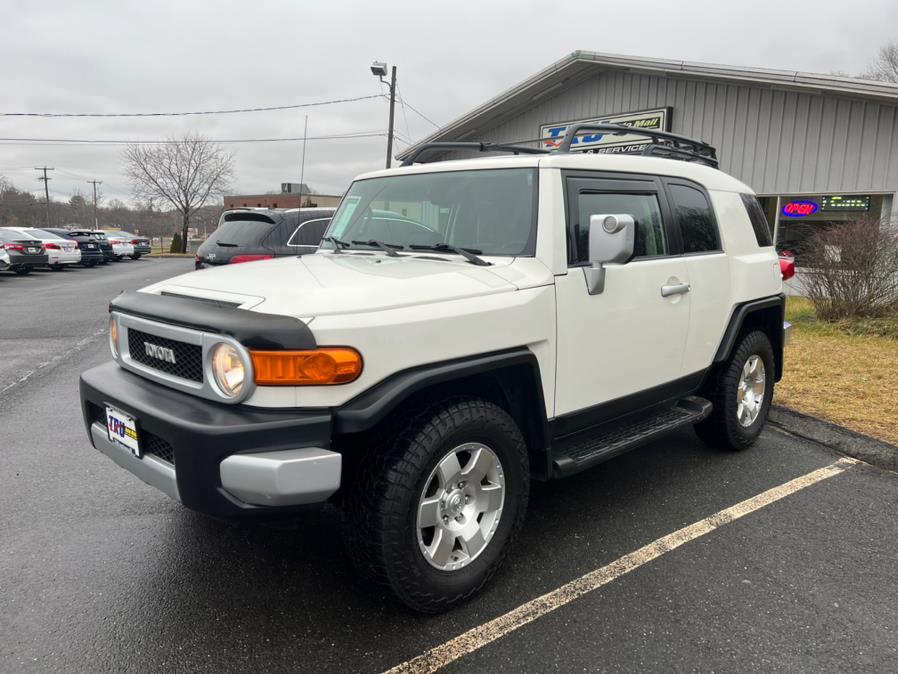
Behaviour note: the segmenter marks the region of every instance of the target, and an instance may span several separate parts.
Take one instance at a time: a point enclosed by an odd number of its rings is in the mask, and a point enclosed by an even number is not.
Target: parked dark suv
[[[104,256],[99,242],[93,233],[88,230],[70,230],[59,228],[43,228],[43,230],[57,235],[66,238],[76,241],[81,251],[81,262],[82,266],[90,268],[98,264],[104,263]]]
[[[18,232],[0,228],[0,244],[9,256],[9,269],[19,275],[29,274],[34,267],[48,266],[48,257],[40,241],[32,238],[27,238]]]
[[[222,265],[315,252],[334,212],[335,208],[304,208],[300,209],[238,209],[225,211],[220,218],[218,227],[199,248],[195,257],[196,268],[201,269],[208,265]]]

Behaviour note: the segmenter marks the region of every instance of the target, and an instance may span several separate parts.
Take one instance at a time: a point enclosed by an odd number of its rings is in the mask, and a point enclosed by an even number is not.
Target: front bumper
[[[210,402],[148,381],[111,362],[82,373],[80,384],[82,410],[91,444],[121,466],[191,509],[221,517],[283,514],[328,499],[340,486],[342,455],[330,449],[333,418],[329,410],[262,410]],[[105,423],[105,405],[117,408],[136,419],[143,455],[140,459],[108,439]]]
[[[81,249],[81,263],[84,264],[96,263],[101,262],[104,258],[103,252],[99,249]]]

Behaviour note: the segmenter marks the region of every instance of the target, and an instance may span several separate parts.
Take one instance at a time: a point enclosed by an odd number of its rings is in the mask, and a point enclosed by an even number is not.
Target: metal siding
[[[898,106],[858,99],[776,89],[763,86],[695,80],[680,76],[660,76],[607,70],[533,102],[529,108],[509,119],[482,122],[469,139],[504,142],[536,138],[542,124],[672,105],[672,131],[706,140],[718,146],[722,169],[749,184],[761,194],[780,194],[852,191],[898,191],[898,144],[895,140]]]

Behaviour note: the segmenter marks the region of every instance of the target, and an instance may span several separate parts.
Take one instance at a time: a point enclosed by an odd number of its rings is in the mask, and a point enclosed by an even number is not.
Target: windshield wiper
[[[332,244],[333,248],[333,252],[336,254],[342,252],[340,248],[348,248],[350,244],[337,238],[333,236],[322,237],[322,241],[328,242]]]
[[[414,250],[433,250],[439,252],[452,252],[463,257],[469,262],[478,266],[490,266],[491,263],[477,256],[483,252],[479,249],[467,248],[463,248],[450,245],[446,243],[439,243],[430,245],[410,245],[409,247]]]
[[[226,242],[216,241],[216,245],[223,247],[239,247],[239,245],[238,244],[230,243]]]
[[[360,245],[365,245],[379,248],[387,253],[388,256],[397,257],[396,249],[402,250],[405,247],[395,244],[389,244],[376,240],[352,240],[350,243]]]

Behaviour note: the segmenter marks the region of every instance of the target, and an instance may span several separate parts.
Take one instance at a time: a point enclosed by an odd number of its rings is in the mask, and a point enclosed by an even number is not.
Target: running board
[[[712,411],[712,402],[697,396],[688,396],[679,400],[672,406],[650,415],[607,424],[581,432],[558,441],[553,448],[553,476],[557,478],[571,475],[591,467],[680,427],[694,424],[706,418]]]

